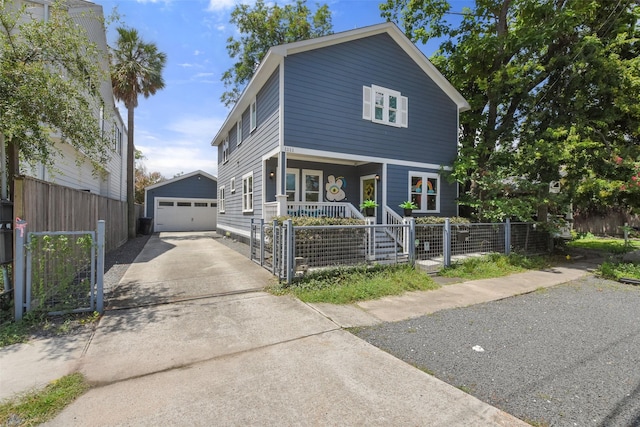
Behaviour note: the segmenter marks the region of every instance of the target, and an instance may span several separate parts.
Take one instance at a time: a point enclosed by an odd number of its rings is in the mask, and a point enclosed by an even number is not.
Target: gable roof
[[[470,105],[465,99],[437,69],[419,49],[408,39],[395,23],[386,22],[380,24],[369,26],[316,38],[275,46],[269,49],[266,55],[218,132],[212,140],[211,145],[218,145],[222,142],[222,138],[235,123],[277,67],[286,56],[331,46],[381,34],[388,34],[399,46],[434,82],[457,106],[459,112],[470,110]]]
[[[177,182],[184,179],[192,177],[199,174],[212,180],[217,182],[217,177],[216,177],[201,170],[196,170],[196,171],[186,174],[181,175],[168,180],[162,181],[158,183],[145,187],[145,191],[153,189],[169,184]]]

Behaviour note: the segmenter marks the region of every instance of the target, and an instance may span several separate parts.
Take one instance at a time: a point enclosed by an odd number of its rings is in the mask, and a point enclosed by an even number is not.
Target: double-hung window
[[[242,119],[240,118],[237,123],[236,126],[236,140],[237,146],[240,146],[242,142],[243,138],[242,131]]]
[[[218,201],[218,212],[220,213],[224,213],[225,211],[225,186],[220,186],[218,192],[219,190]]]
[[[440,209],[440,178],[438,174],[419,172],[409,172],[409,199],[419,207],[415,212],[432,213],[439,213]]]
[[[257,125],[257,103],[255,98],[251,101],[250,108],[250,132],[252,132],[256,129]]]
[[[399,92],[394,90],[372,85],[371,87],[363,86],[363,119],[370,120],[375,123],[397,127],[408,127],[408,98],[404,96]]]
[[[242,212],[253,212],[253,172],[249,172],[248,174],[243,175],[242,180]]]
[[[223,141],[222,148],[222,157],[223,163],[226,163],[229,159],[229,136],[227,135]]]

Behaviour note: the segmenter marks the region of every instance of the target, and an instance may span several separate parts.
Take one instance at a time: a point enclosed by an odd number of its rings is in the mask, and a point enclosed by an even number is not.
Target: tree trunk
[[[129,239],[134,239],[136,236],[135,196],[134,167],[135,160],[134,157],[135,150],[134,145],[134,108],[127,105],[127,113],[128,119],[127,124],[128,128],[127,137],[127,208],[128,230]]]

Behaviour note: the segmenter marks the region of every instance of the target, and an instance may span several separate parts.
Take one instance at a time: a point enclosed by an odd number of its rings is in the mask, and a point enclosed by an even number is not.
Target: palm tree
[[[135,213],[134,184],[134,110],[138,105],[138,95],[141,94],[146,98],[164,88],[165,84],[162,76],[162,72],[166,62],[166,54],[158,51],[157,46],[153,43],[146,43],[140,38],[137,30],[120,27],[117,29],[119,37],[116,43],[116,47],[112,49],[112,67],[111,76],[114,96],[120,101],[122,101],[127,109],[128,142],[127,147],[127,197],[129,238],[135,238],[136,234]]]

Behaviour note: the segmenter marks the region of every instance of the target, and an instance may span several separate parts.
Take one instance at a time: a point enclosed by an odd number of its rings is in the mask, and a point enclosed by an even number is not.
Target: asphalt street
[[[640,426],[640,288],[588,276],[583,279],[527,294],[464,308],[446,310],[414,319],[352,330],[359,337],[399,358],[500,409],[534,425],[569,426]]]

